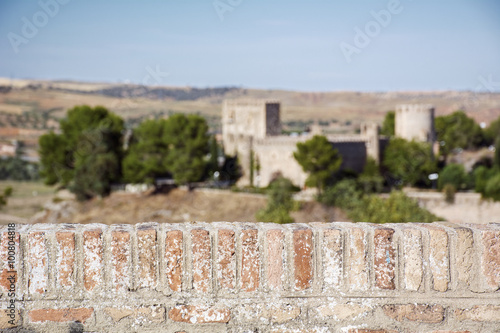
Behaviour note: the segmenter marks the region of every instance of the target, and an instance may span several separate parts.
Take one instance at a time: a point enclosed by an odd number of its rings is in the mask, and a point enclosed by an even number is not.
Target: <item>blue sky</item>
[[[355,90],[360,91],[440,90],[500,90],[500,0],[361,0],[357,1],[337,0],[185,0],[141,1],[119,0],[48,0],[34,1],[0,0],[0,77],[142,83],[179,86],[211,87],[216,86],[239,86],[251,88],[321,91]],[[375,20],[373,11],[386,20]]]

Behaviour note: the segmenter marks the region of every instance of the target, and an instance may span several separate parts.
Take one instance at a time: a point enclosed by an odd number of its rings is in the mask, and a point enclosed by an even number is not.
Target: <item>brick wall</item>
[[[10,235],[6,226],[0,228],[0,329],[22,329],[26,332],[340,332],[500,332],[500,225],[403,224],[319,223],[286,225],[241,223],[216,223],[162,224],[148,223],[133,225],[18,225]],[[9,259],[16,259],[10,267]]]

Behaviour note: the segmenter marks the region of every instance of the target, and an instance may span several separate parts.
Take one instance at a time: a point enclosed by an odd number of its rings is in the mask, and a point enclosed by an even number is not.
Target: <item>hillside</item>
[[[447,114],[459,109],[463,109],[478,122],[488,123],[500,115],[500,93],[480,93],[472,91],[354,92],[301,92],[277,90],[264,90],[229,87],[199,89],[186,87],[148,86],[125,84],[113,84],[55,81],[13,80],[0,78],[0,126],[45,129],[56,127],[55,120],[63,116],[67,109],[79,104],[103,105],[126,119],[131,126],[146,117],[161,117],[175,112],[198,113],[206,116],[213,129],[219,129],[221,106],[222,101],[227,98],[256,98],[281,100],[282,106],[282,118],[284,122],[314,120],[348,122],[356,124],[366,120],[381,122],[386,112],[394,108],[395,104],[410,103],[429,103],[435,105],[437,115]]]

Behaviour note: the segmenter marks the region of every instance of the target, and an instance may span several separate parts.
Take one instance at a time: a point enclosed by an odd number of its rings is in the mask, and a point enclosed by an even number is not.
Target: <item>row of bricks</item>
[[[129,226],[46,226],[42,231],[35,226],[15,233],[16,273],[21,283],[16,282],[17,293],[23,293],[26,288],[29,294],[44,294],[50,291],[56,292],[78,288],[90,292],[103,289],[123,291],[145,288],[177,292],[192,289],[202,293],[239,290],[246,292],[281,290],[301,291],[310,290],[338,290],[351,291],[380,290],[434,291],[443,292],[450,290],[494,291],[500,288],[500,229],[494,224],[479,227],[447,226],[436,224],[406,224],[385,226],[365,224],[314,224],[285,227],[257,224],[216,224],[210,225],[173,225],[141,224],[134,229]],[[12,280],[6,279],[12,271],[7,264],[9,245],[8,231],[1,234],[0,249],[0,290],[5,293],[9,290]]]
[[[457,323],[461,323],[462,327],[474,327],[476,323],[490,323],[494,325],[500,323],[500,306],[490,305],[477,305],[470,308],[449,308],[445,306],[434,304],[390,304],[379,306],[369,306],[361,303],[327,304],[316,307],[306,308],[296,305],[271,303],[269,304],[251,304],[237,305],[233,307],[198,305],[180,305],[169,307],[163,305],[143,306],[135,308],[105,307],[97,309],[84,307],[56,309],[52,308],[36,309],[15,312],[15,318],[9,324],[7,319],[11,320],[7,312],[0,311],[0,329],[17,327],[23,324],[22,317],[27,316],[25,324],[36,323],[52,323],[79,322],[90,326],[103,325],[121,322],[126,325],[130,321],[139,322],[143,325],[164,323],[168,320],[174,322],[192,324],[211,324],[262,325],[296,323],[308,323],[312,326],[318,323],[347,324],[354,324],[367,321],[366,317],[372,315],[388,326],[402,326],[401,322],[410,327],[414,324],[433,324],[433,327],[453,326]]]

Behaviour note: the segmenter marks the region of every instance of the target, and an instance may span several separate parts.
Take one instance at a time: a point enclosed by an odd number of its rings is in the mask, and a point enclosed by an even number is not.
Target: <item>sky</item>
[[[42,0],[38,1],[0,0],[0,78],[70,80],[113,83],[124,82],[151,85],[209,87],[234,86],[249,88],[309,91],[346,91],[470,90],[479,91],[500,91],[500,0],[303,0],[141,0]]]

